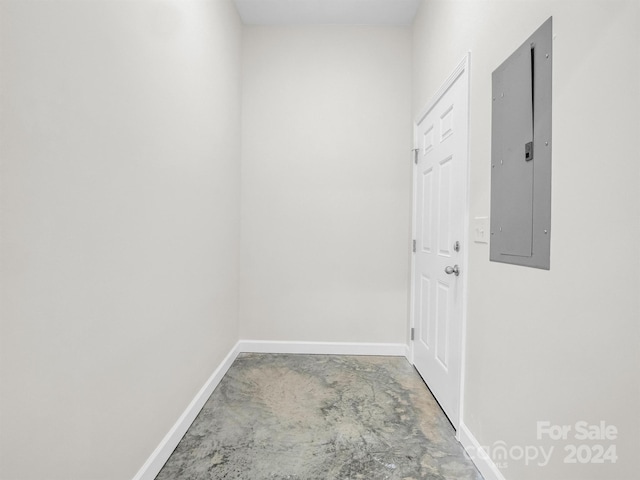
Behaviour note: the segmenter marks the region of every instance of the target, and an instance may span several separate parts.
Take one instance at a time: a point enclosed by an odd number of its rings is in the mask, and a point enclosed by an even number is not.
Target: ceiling
[[[248,25],[406,25],[411,24],[416,13],[421,0],[234,0],[237,9],[244,23]]]

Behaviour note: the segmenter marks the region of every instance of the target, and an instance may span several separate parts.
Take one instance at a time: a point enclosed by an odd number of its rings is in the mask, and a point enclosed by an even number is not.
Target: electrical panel
[[[552,18],[549,18],[536,32],[492,73],[491,214],[490,219],[490,260],[500,262],[544,269],[550,269],[551,206],[552,62]]]

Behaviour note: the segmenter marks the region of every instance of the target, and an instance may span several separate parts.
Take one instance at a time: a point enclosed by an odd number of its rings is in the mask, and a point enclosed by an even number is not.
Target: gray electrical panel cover
[[[492,139],[491,162],[491,227],[490,260],[500,262],[545,269],[550,269],[551,166],[552,74],[552,18],[550,18],[492,74]]]

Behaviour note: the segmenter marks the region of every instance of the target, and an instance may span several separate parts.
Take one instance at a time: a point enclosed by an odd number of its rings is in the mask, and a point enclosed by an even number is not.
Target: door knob
[[[457,265],[452,266],[454,267],[448,266],[445,269],[445,273],[450,275],[451,274],[455,274],[457,277],[460,273],[459,266]]]

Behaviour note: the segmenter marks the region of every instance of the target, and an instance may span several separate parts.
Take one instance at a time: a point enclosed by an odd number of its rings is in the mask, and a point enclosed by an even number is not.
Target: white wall
[[[640,444],[639,272],[640,258],[638,248],[640,208],[639,170],[637,141],[640,130],[640,4],[636,1],[425,1],[414,25],[413,111],[416,115],[463,56],[471,49],[471,217],[489,216],[490,178],[491,72],[549,16],[554,18],[552,247],[550,272],[489,262],[488,245],[470,244],[466,396],[464,400],[464,421],[483,446],[502,440],[509,446],[556,446],[549,467],[524,466],[522,461],[511,460],[502,472],[507,479],[584,480],[590,479],[625,480],[640,478],[637,455]],[[564,442],[539,441],[536,437],[537,420],[571,425],[580,420],[596,423],[603,420],[618,427],[620,434],[616,443],[619,457],[617,465],[564,465]]]
[[[241,279],[240,338],[267,340],[365,342],[406,342],[411,153],[410,72],[411,37],[409,28],[363,27],[245,27],[243,62],[243,115]]]
[[[239,233],[240,79],[241,26],[231,2],[158,1],[148,2],[96,1],[30,1],[0,1],[1,268],[2,272],[0,346],[1,407],[0,432],[0,479],[130,479],[136,472],[237,340],[237,265]]]

